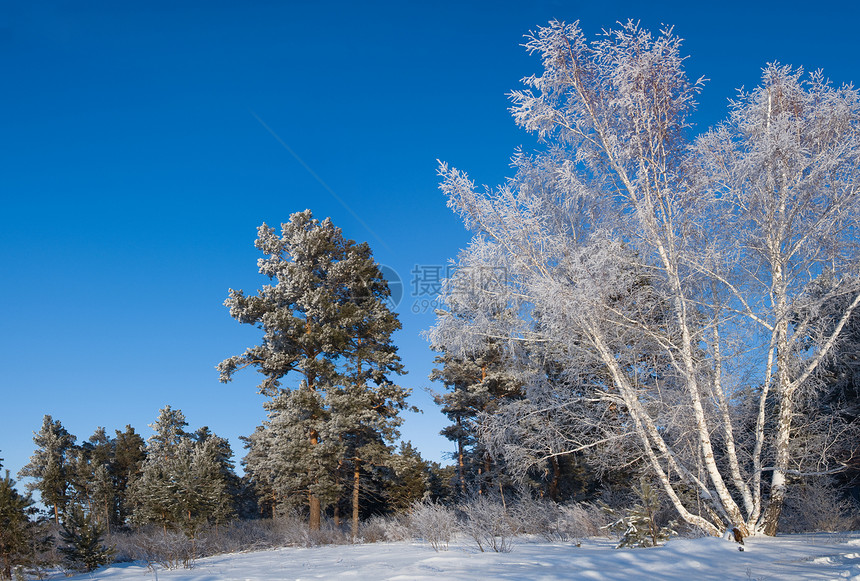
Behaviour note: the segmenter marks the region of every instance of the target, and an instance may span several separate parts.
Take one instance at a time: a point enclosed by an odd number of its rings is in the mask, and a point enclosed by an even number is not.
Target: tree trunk
[[[550,460],[552,471],[552,476],[549,485],[548,493],[551,500],[555,502],[559,501],[560,466],[557,457],[553,455]]]
[[[490,477],[492,461],[488,452],[484,452],[483,465],[483,472],[484,476],[481,482],[481,492],[482,494],[489,491],[489,487],[491,476]]]
[[[319,530],[321,526],[321,504],[319,498],[314,494],[312,490],[309,490],[308,495],[309,517],[309,528],[313,531]],[[319,438],[318,434],[315,430],[311,430],[310,437],[311,445],[316,446],[319,442]]]
[[[789,373],[788,324],[788,299],[783,264],[775,243],[771,258],[773,274],[772,293],[774,300],[777,363],[777,393],[779,397],[779,411],[776,428],[774,469],[772,474],[770,496],[762,520],[763,532],[770,536],[775,536],[782,507],[785,498],[786,486],[785,471],[788,467],[790,455],[789,447],[791,423],[793,410],[792,396],[794,391]]]
[[[311,489],[308,493],[309,519],[309,529],[313,531],[319,530],[321,526],[321,505],[320,500]],[[307,390],[315,391],[315,376],[309,371],[305,373]],[[313,427],[310,432],[310,442],[312,447],[318,445],[319,441],[319,434]],[[310,321],[306,321],[306,331],[309,335],[311,331]],[[311,475],[312,481],[316,481],[316,475]],[[315,359],[316,355],[315,356],[311,359]]]
[[[789,448],[791,423],[793,408],[792,398],[793,390],[781,389],[778,426],[775,442],[776,455],[771,482],[769,499],[763,517],[763,532],[769,536],[776,536],[780,515],[784,503],[787,487],[785,471],[789,464],[790,454]]]
[[[457,441],[458,451],[458,475],[460,484],[461,492],[464,496],[466,493],[466,488],[464,460],[464,453],[462,437],[458,437]],[[458,415],[456,421],[458,429],[458,434],[461,430],[461,419]]]
[[[319,498],[311,492],[308,493],[309,511],[309,529],[313,531],[318,531],[321,527],[321,506]]]
[[[357,458],[354,459],[353,489],[352,492],[352,539],[354,542],[358,535],[359,521],[359,506],[360,484],[360,460]]]

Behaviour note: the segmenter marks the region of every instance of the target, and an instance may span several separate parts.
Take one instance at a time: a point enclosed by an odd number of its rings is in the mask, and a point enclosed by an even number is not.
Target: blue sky
[[[146,437],[159,409],[168,404],[184,411],[192,428],[205,425],[230,440],[239,459],[243,453],[237,436],[250,434],[264,417],[255,372],[247,370],[229,384],[220,384],[214,365],[259,340],[257,331],[235,322],[222,305],[229,287],[253,291],[264,282],[256,271],[255,230],[260,223],[278,224],[308,207],[320,218],[330,216],[349,238],[369,241],[379,262],[399,272],[407,292],[399,308],[403,329],[395,338],[409,374],[402,378],[424,415],[408,414],[402,433],[429,459],[444,461],[452,446],[437,434],[445,423],[426,392],[433,355],[419,334],[434,322],[427,296],[412,296],[415,264],[424,274],[446,264],[470,239],[437,190],[436,159],[468,171],[479,183],[498,184],[508,173],[508,159],[517,146],[535,147],[534,139],[513,126],[505,94],[540,65],[519,46],[525,33],[552,19],[577,20],[591,33],[630,17],[655,30],[665,22],[686,40],[689,76],[709,78],[695,122],[703,129],[720,121],[736,88],[756,85],[761,67],[769,60],[821,69],[836,82],[860,81],[856,24],[860,11],[852,3],[770,4],[634,2],[372,2],[41,2],[0,6],[0,196],[0,263],[3,267],[0,396],[0,456],[14,474],[28,460],[43,414],[51,414],[83,441],[100,425],[111,431],[131,424]]]

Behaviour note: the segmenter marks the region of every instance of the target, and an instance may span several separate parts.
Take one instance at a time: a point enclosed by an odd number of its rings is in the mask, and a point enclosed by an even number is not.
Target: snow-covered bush
[[[124,536],[115,535],[111,540],[116,542],[118,554],[129,560],[142,561],[150,567],[159,566],[166,569],[192,568],[195,559],[205,552],[205,543],[200,539],[192,540],[183,533],[154,527],[146,527]]]
[[[433,547],[436,551],[448,549],[448,545],[458,529],[456,514],[453,510],[441,504],[430,501],[413,503],[409,513],[409,526],[413,535],[422,539]]]
[[[814,478],[792,486],[790,489],[780,521],[780,530],[787,533],[812,532],[831,532],[851,530],[860,525],[860,506],[853,499],[843,497],[828,478]]]
[[[374,516],[369,519],[361,523],[359,530],[359,538],[360,542],[369,543],[384,541],[391,542],[408,540],[412,537],[406,517],[396,516],[385,517],[381,516]]]
[[[488,548],[496,552],[510,552],[512,548],[512,538],[516,531],[515,522],[510,516],[502,503],[483,496],[478,496],[462,503],[458,507],[464,516],[463,531],[471,537],[481,552]]]
[[[554,502],[524,497],[509,507],[509,512],[516,525],[517,533],[522,534],[538,535],[550,542],[578,540],[583,538],[602,534],[601,528],[610,523],[606,513],[591,503],[576,503],[561,505]]]

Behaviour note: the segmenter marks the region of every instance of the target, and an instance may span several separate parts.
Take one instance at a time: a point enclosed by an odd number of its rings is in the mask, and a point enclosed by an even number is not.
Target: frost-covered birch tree
[[[729,527],[775,534],[789,476],[840,469],[828,456],[795,444],[793,425],[799,399],[818,385],[817,374],[860,301],[856,276],[860,156],[860,96],[851,86],[833,87],[820,75],[773,64],[764,68],[761,85],[732,101],[727,121],[694,139],[690,117],[704,82],[687,79],[680,40],[669,28],[654,36],[631,21],[588,41],[577,24],[553,22],[527,37],[526,50],[542,57],[543,73],[524,79],[525,88],[511,93],[516,124],[538,135],[546,147],[536,154],[517,153],[513,160],[516,175],[498,188],[477,191],[467,174],[441,163],[440,173],[449,204],[477,234],[458,260],[462,271],[491,267],[507,271],[504,284],[463,286],[451,280],[431,341],[435,346],[468,354],[489,338],[507,346],[520,368],[528,398],[491,417],[483,436],[522,468],[545,460],[548,441],[566,452],[614,449],[613,461],[643,461],[683,520],[714,535]],[[844,306],[829,326],[813,325],[818,309],[839,296]],[[822,293],[821,277],[832,281]],[[555,367],[551,376],[538,370]]]

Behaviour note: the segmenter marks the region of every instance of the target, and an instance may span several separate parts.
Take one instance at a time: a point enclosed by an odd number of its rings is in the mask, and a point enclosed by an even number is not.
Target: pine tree
[[[391,457],[390,445],[399,435],[398,426],[403,422],[398,412],[404,409],[409,391],[388,379],[391,373],[400,374],[405,373],[391,339],[392,333],[402,327],[387,305],[388,287],[374,263],[363,260],[355,267],[356,275],[365,283],[352,285],[351,304],[356,307],[352,320],[343,387],[328,392],[328,402],[338,438],[345,448],[344,465],[351,473],[352,536],[357,537],[361,509],[360,502],[362,494],[362,473],[370,478],[369,468],[386,466]]]
[[[25,566],[32,564],[36,555],[36,548],[47,541],[42,538],[41,521],[38,515],[31,497],[19,494],[15,488],[15,482],[6,470],[4,478],[0,482],[0,579],[12,579],[12,567]]]
[[[238,489],[238,479],[233,471],[232,452],[227,442],[204,427],[193,433],[186,432],[187,423],[181,410],[173,410],[168,406],[161,410],[158,419],[151,426],[156,433],[148,440],[147,453],[140,474],[131,487],[131,499],[134,505],[133,520],[138,523],[157,523],[165,530],[169,528],[183,531],[190,539],[195,539],[202,526],[210,524],[223,524],[235,516],[235,495]]]
[[[490,480],[497,469],[496,461],[481,441],[479,435],[481,414],[492,413],[502,402],[522,398],[521,384],[506,369],[501,350],[490,341],[479,353],[460,357],[445,353],[436,357],[435,362],[439,366],[431,372],[430,379],[442,382],[449,391],[435,396],[435,402],[441,406],[441,411],[454,423],[442,429],[441,434],[456,444],[456,459],[458,486],[461,494],[469,494],[473,488],[479,493],[486,493],[491,485]]]
[[[323,407],[321,394],[302,389],[282,394],[264,405],[268,412],[268,418],[246,441],[248,452],[243,462],[246,470],[259,494],[267,514],[275,514],[307,503],[310,494],[324,505],[337,502],[343,487],[338,477],[338,462],[344,455],[344,448],[336,435],[326,429],[330,427],[328,410]],[[307,437],[313,432],[318,436],[315,442]]]
[[[73,502],[82,507],[104,527],[109,530],[111,523],[116,522],[117,493],[112,471],[114,459],[114,443],[107,435],[103,427],[99,427],[91,437],[80,445],[72,448],[69,453],[69,471]]]
[[[145,451],[145,443],[142,437],[136,433],[133,427],[127,425],[125,431],[115,430],[114,449],[114,457],[110,472],[113,478],[116,496],[116,512],[113,523],[118,526],[125,525],[132,512],[132,508],[128,495],[129,484],[140,476],[142,466],[146,456]]]
[[[74,507],[64,519],[59,535],[65,545],[58,548],[72,569],[89,572],[112,562],[115,551],[112,547],[105,546],[103,542],[104,528],[99,525],[91,515],[87,514],[79,507]]]
[[[396,512],[404,512],[416,502],[420,502],[429,499],[430,495],[431,480],[430,463],[423,459],[419,451],[414,447],[410,441],[401,442],[398,453],[393,455],[390,463],[395,473],[395,478],[390,481],[388,489],[389,507]]]
[[[149,426],[156,432],[147,440],[146,457],[141,467],[140,476],[131,484],[131,500],[133,507],[132,520],[138,524],[151,523],[159,524],[163,529],[178,527],[183,518],[181,512],[181,500],[178,496],[179,487],[177,480],[184,476],[185,450],[183,443],[190,437],[184,429],[188,425],[181,410],[173,410],[169,405],[160,410],[158,419]]]
[[[31,457],[30,462],[19,471],[19,477],[32,477],[35,481],[27,485],[28,491],[38,490],[44,505],[51,508],[54,514],[55,523],[59,525],[60,517],[70,500],[69,492],[70,480],[69,454],[73,449],[76,437],[68,433],[59,420],[54,421],[50,415],[44,415],[42,429],[33,438],[38,448]]]
[[[228,441],[211,432],[207,426],[197,430],[194,435],[195,442],[194,453],[192,460],[192,472],[197,483],[198,494],[201,500],[200,514],[209,523],[219,526],[236,517],[236,502],[242,483],[235,473],[232,459],[233,453]]]
[[[629,510],[626,515],[608,526],[622,533],[622,537],[616,548],[629,547],[651,547],[663,544],[673,535],[677,534],[674,529],[677,524],[674,520],[663,526],[658,525],[657,514],[663,507],[656,489],[643,479],[634,490],[640,501]],[[604,510],[613,516],[616,511],[604,505]]]
[[[311,529],[319,529],[322,504],[336,501],[341,492],[336,473],[348,454],[360,477],[361,465],[397,426],[396,411],[403,408],[407,391],[392,384],[387,375],[403,372],[390,337],[400,324],[386,303],[390,292],[367,244],[347,240],[328,218],[320,223],[309,211],[294,214],[281,228],[281,235],[265,224],[258,229],[257,247],[268,257],[259,261],[259,270],[275,284],[266,285],[254,296],[247,296],[241,291],[232,290],[225,304],[238,322],[255,325],[265,333],[261,344],[223,361],[218,367],[221,381],[228,382],[236,371],[252,365],[264,376],[258,390],[272,399],[265,405],[270,414],[266,424],[248,439],[250,447],[248,465],[259,485],[265,484],[280,503],[297,494],[306,496]],[[299,382],[291,388],[282,384],[282,379],[296,375]],[[260,454],[264,448],[271,456]]]

